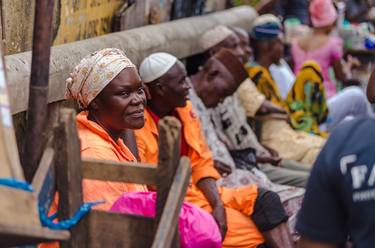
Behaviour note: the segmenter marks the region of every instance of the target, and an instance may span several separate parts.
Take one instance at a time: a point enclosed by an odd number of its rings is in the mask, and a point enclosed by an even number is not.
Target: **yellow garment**
[[[263,237],[253,222],[250,217],[252,215],[254,206],[257,196],[257,185],[251,185],[244,187],[231,189],[223,187],[218,187],[218,191],[225,207],[228,227],[228,231],[222,247],[233,247],[254,248],[263,243],[264,241]],[[203,135],[201,128],[199,119],[193,111],[191,103],[189,101],[186,107],[176,109],[183,127],[183,132],[188,148],[187,154],[191,161],[192,173],[192,184],[188,189],[185,200],[209,212],[212,212],[211,206],[205,196],[195,185],[201,178],[210,177],[216,179],[220,177],[215,168],[214,170],[212,157]],[[158,158],[158,133],[157,126],[150,113],[146,109],[145,114],[146,122],[144,128],[135,131],[139,154],[142,161],[156,165]]]
[[[309,168],[314,163],[320,151],[324,145],[326,140],[320,136],[309,134],[303,131],[298,131],[293,129],[286,121],[273,119],[275,120],[267,120],[262,123],[261,138],[261,143],[276,150],[283,159],[285,159],[297,161],[307,165]]]
[[[323,132],[319,129],[319,125],[325,121],[328,115],[328,109],[326,101],[325,91],[323,83],[323,79],[320,66],[315,61],[306,61],[303,65],[300,71],[296,76],[296,80],[287,97],[286,101],[290,115],[292,125],[295,129],[327,137],[327,133]]]
[[[255,84],[260,93],[262,93],[266,98],[268,100],[272,102],[282,108],[287,110],[287,107],[285,103],[282,98],[277,85],[275,81],[273,79],[270,73],[266,68],[262,66],[257,65],[255,66],[248,66],[247,69],[249,76]]]
[[[246,113],[246,116],[250,117],[254,117],[256,113],[264,102],[266,100],[264,95],[260,94],[253,82],[248,78],[240,85],[236,92],[238,96],[240,101],[244,108]]]
[[[325,139],[315,135],[311,135],[301,131],[294,130],[286,121],[280,120],[267,120],[262,123],[262,126],[260,142],[276,150],[283,159],[293,160],[310,165],[311,166],[325,143]],[[264,101],[264,96],[257,90],[255,85],[251,80],[247,80],[245,85],[241,85],[236,94],[245,110],[246,116],[253,118],[261,105]],[[254,106],[258,106],[258,108],[254,108]]]
[[[327,137],[327,133],[320,131],[319,124],[324,122],[328,114],[328,108],[326,103],[324,86],[320,67],[316,62],[308,61],[303,64],[301,71],[296,76],[296,80],[285,102],[282,98],[277,85],[268,69],[259,65],[252,66],[250,65],[246,65],[249,76],[256,85],[258,90],[270,101],[284,109],[290,114],[291,124],[294,129]]]

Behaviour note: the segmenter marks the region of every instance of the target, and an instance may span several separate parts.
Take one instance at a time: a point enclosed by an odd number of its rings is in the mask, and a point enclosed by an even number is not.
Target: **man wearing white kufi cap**
[[[203,136],[200,121],[187,98],[190,86],[187,80],[186,72],[183,64],[171,55],[163,53],[157,53],[149,56],[142,62],[139,70],[141,78],[149,89],[149,99],[145,114],[145,127],[135,131],[136,140],[140,157],[143,162],[157,165],[158,155],[158,137],[157,124],[160,119],[166,116],[176,117],[182,123],[182,129],[180,149],[180,156],[186,156],[190,159],[192,170],[191,185],[188,190],[185,200],[211,213],[215,219],[223,237],[223,247],[262,247],[265,241],[277,227],[283,227],[285,231],[287,217],[284,212],[280,200],[276,194],[269,191],[265,195],[255,184],[239,188],[232,188],[218,187],[216,183],[220,176],[215,168],[211,153]],[[270,221],[269,214],[273,212],[275,219]],[[271,228],[265,231],[263,224]]]

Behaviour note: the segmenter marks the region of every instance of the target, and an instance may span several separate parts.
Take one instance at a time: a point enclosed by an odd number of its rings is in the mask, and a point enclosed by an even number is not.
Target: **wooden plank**
[[[122,9],[117,13],[116,14],[120,23],[119,28],[120,29],[115,31],[117,31],[130,29],[143,26],[143,25],[147,24],[146,11],[146,1],[135,1],[133,4]]]
[[[31,227],[33,228],[22,226],[24,227],[16,226],[8,226],[0,225],[0,247],[11,247],[25,245],[30,245],[37,244],[42,242],[46,242],[60,240],[68,240],[70,236],[69,231],[58,231],[50,230],[46,228],[36,227]]]
[[[180,152],[180,143],[181,125],[177,119],[173,117],[165,117],[158,123],[159,133],[158,148],[159,146],[158,168],[157,166],[158,171],[157,175],[158,179],[157,188],[156,217],[157,223],[159,222],[172,184],[173,180],[175,174],[179,163]]]
[[[122,182],[153,185],[156,185],[157,181],[157,169],[153,166],[144,164],[126,163],[107,161],[94,160],[84,159],[82,162],[82,174],[85,179],[103,180],[105,181]]]
[[[89,214],[88,221],[89,224],[88,247],[92,248],[115,247],[139,248],[140,247],[151,247],[154,234],[154,229],[153,220],[149,218],[107,212],[94,210]]]
[[[33,193],[9,187],[0,186],[0,224],[13,226],[13,225],[33,227],[40,227],[39,216],[37,209],[37,199]]]
[[[24,180],[24,177],[19,157],[18,148],[16,143],[16,139],[12,121],[12,118],[10,108],[10,103],[8,95],[8,85],[6,75],[4,59],[3,48],[3,43],[4,42],[0,41],[0,165],[0,177],[8,177],[15,178],[20,180]]]
[[[32,184],[35,193],[38,199],[38,204],[44,206],[44,209],[48,210],[54,198],[55,190],[55,168],[53,162],[55,153],[52,147],[47,147],[44,152],[41,159],[38,169],[33,179]]]
[[[77,130],[75,122],[76,114],[74,110],[70,109],[61,109],[59,123],[55,130],[54,137],[56,154],[56,175],[57,187],[59,194],[59,219],[68,219],[76,212],[83,202],[82,191],[81,161],[80,150],[80,142],[78,138]],[[62,242],[60,247],[83,248],[86,243],[86,231],[85,222],[81,222],[71,229],[71,239],[67,242]]]
[[[189,159],[183,157],[180,162],[180,165],[177,171],[170,190],[168,196],[161,219],[159,223],[152,248],[156,248],[173,247],[178,246],[178,244],[173,244],[176,234],[180,211],[183,203],[190,180],[191,174],[191,169]]]

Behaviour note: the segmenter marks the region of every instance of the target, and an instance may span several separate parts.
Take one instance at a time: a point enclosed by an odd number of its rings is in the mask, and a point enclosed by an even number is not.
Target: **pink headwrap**
[[[336,21],[337,17],[337,12],[332,2],[332,0],[312,0],[309,9],[311,20],[314,27],[325,27],[331,25]]]

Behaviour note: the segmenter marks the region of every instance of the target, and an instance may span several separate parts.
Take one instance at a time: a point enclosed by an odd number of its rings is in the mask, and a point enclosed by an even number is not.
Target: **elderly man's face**
[[[244,51],[241,47],[240,40],[238,36],[234,34],[233,34],[229,36],[224,40],[220,43],[219,42],[218,47],[225,48],[231,51],[238,59],[244,63],[245,63],[244,58],[246,56]]]
[[[95,115],[99,122],[112,129],[118,130],[127,129],[138,129],[144,127],[144,107],[146,104],[146,98],[144,88],[141,80],[135,68],[125,68],[111,81],[95,99],[96,111]]]
[[[243,61],[241,62],[247,63],[250,58],[253,54],[252,48],[250,46],[250,42],[249,37],[247,33],[244,29],[239,28],[235,28],[234,30],[236,35],[237,35],[240,40],[240,46],[244,53]]]
[[[188,99],[188,95],[190,87],[187,81],[187,73],[184,65],[179,61],[167,72],[167,73],[157,80],[157,84],[156,87],[159,87],[158,95],[164,103],[171,108],[185,107]]]
[[[232,75],[222,63],[214,57],[211,57],[206,63],[203,68],[203,75],[200,80],[201,88],[199,93],[200,97],[207,108],[216,107],[218,103],[220,103],[225,97],[230,95],[228,92],[228,84],[234,84],[234,79]]]

